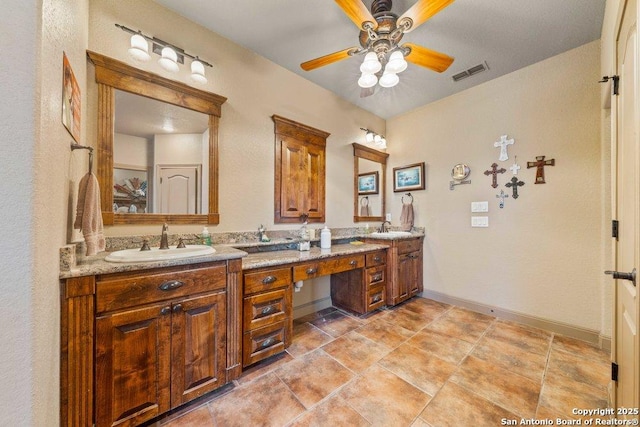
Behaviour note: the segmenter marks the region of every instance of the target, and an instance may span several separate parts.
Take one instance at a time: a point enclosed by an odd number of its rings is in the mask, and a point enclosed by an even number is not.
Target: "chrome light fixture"
[[[387,148],[386,142],[386,138],[382,135],[376,133],[366,128],[359,128],[365,132],[365,141],[370,144],[374,145],[378,148],[383,149]]]
[[[175,73],[179,71],[179,64],[184,64],[185,57],[191,59],[191,80],[199,84],[206,84],[208,81],[205,75],[205,66],[212,67],[212,65],[196,56],[191,55],[180,48],[156,38],[147,36],[140,31],[136,31],[116,23],[115,26],[132,35],[130,42],[129,54],[134,60],[143,62],[150,60],[149,47],[149,42],[152,42],[152,52],[160,56],[159,63],[161,67],[169,72]]]

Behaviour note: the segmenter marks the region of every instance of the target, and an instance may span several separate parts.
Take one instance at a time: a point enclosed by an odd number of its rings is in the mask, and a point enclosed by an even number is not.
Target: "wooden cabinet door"
[[[280,218],[284,221],[286,219],[300,222],[300,216],[306,212],[307,188],[308,175],[307,164],[307,151],[305,144],[292,138],[285,136],[281,137],[280,148],[280,152],[281,172],[278,178],[280,182],[280,195],[279,214]]]
[[[309,216],[309,220],[314,220],[318,222],[324,222],[325,210],[325,148],[313,145],[308,145],[306,149],[306,196],[305,213]]]
[[[96,427],[119,425],[136,425],[155,417],[170,409],[171,308],[167,303],[103,316],[96,318]]]
[[[411,259],[409,266],[411,273],[412,280],[409,284],[408,292],[410,297],[422,292],[423,288],[422,271],[422,251],[416,251],[406,255]]]
[[[171,343],[172,355],[171,378],[171,404],[173,408],[221,386],[226,383],[226,311],[225,306],[226,292],[212,294],[188,299],[172,304],[172,332]]]
[[[397,281],[395,284],[394,295],[395,302],[398,303],[409,298],[410,294],[410,290],[414,287],[413,283],[415,279],[413,278],[414,266],[413,258],[410,257],[411,253],[406,254],[400,254],[398,257],[397,270],[398,268]]]

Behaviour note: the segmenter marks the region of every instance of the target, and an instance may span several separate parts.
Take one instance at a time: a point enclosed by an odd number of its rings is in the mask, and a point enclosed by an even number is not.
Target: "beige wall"
[[[387,121],[390,168],[425,160],[427,189],[414,192],[417,225],[426,227],[424,278],[426,291],[488,305],[523,314],[608,334],[611,326],[603,320],[603,285],[604,206],[609,200],[601,162],[608,147],[601,147],[599,87],[599,45],[596,41]],[[500,188],[493,189],[484,173],[494,161],[507,169],[513,162],[515,155],[521,168],[518,177],[526,183],[517,200],[508,198],[504,209],[498,209],[496,195],[501,188],[511,193],[504,185],[512,175],[510,171],[499,177]],[[489,228],[470,228],[470,205],[472,201],[489,201]],[[535,169],[526,169],[526,162],[540,155],[556,159],[556,167],[546,167],[547,184],[534,185]],[[461,185],[449,191],[450,171],[460,161],[471,167],[471,185]],[[509,161],[498,162],[499,150],[492,145],[503,133],[516,140],[509,148]],[[390,209],[397,223],[401,208],[400,193],[391,193]]]

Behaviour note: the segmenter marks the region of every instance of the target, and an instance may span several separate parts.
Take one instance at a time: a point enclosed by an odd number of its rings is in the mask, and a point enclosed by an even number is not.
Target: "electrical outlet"
[[[392,217],[391,213],[386,213],[385,220],[390,222]]]

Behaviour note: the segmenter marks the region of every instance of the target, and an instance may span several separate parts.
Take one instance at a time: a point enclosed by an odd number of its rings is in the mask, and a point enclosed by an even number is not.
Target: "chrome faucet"
[[[391,225],[390,221],[385,221],[381,224],[380,231],[380,232],[384,233],[388,232],[388,228],[385,224]]]
[[[166,249],[169,249],[168,240],[168,227],[167,223],[163,223],[162,231],[160,243],[160,248],[158,248],[162,250]]]

